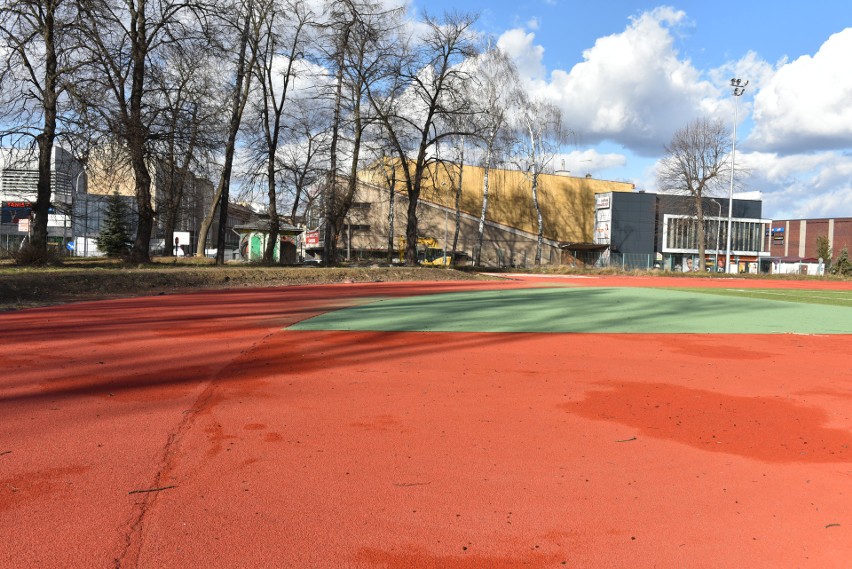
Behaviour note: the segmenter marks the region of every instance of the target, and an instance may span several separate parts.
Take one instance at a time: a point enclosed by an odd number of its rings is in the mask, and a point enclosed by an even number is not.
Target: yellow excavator
[[[439,243],[436,239],[429,237],[419,237],[417,240],[417,254],[419,265],[428,266],[447,266],[451,264],[450,256],[445,254],[443,248],[439,247]],[[399,250],[399,258],[400,262],[405,262],[405,252],[407,241],[404,236],[398,236]]]

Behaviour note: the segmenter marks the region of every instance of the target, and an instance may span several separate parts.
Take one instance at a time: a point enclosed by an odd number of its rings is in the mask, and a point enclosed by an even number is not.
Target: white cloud
[[[522,77],[534,80],[544,79],[545,69],[542,60],[544,49],[541,45],[534,45],[534,33],[527,33],[524,29],[516,28],[505,32],[498,38],[497,47],[513,59]]]
[[[849,58],[852,53],[852,27],[846,29],[829,37],[814,56],[803,56],[792,62],[781,65],[775,74],[756,95],[754,101],[754,119],[756,124],[748,142],[752,148],[794,153],[806,149],[839,149],[852,147],[852,74],[848,73]]]
[[[576,150],[568,153],[556,155],[552,163],[555,169],[559,171],[566,171],[575,176],[584,176],[588,173],[598,176],[601,171],[613,168],[620,168],[625,166],[627,162],[627,158],[624,154],[614,153],[601,153],[594,149],[588,149],[584,150]]]
[[[675,37],[691,25],[684,12],[663,6],[635,17],[622,32],[600,38],[583,53],[583,61],[568,70],[547,70],[543,64],[544,48],[535,42],[534,27],[507,31],[497,44],[517,62],[526,90],[533,96],[550,100],[563,109],[566,127],[575,132],[584,146],[609,141],[625,149],[624,154],[590,156],[576,151],[557,158],[556,169],[564,158],[564,169],[582,175],[590,171],[595,175],[607,168],[630,170],[639,187],[654,188],[654,163],[675,130],[699,116],[719,117],[728,124],[733,118],[735,101],[739,104],[739,135],[737,161],[752,172],[737,179],[738,189],[763,192],[765,217],[778,218],[852,216],[852,73],[845,72],[852,49],[852,27],[829,37],[815,55],[769,63],[753,51],[713,69],[700,70],[676,50]],[[750,81],[744,97],[732,97],[728,82],[732,76]]]
[[[786,155],[758,152],[738,154],[738,160],[749,172],[749,177],[742,182],[746,189],[758,190],[762,192],[764,204],[764,217],[779,219],[791,218],[844,217],[852,216],[852,157],[842,152],[827,152]]]
[[[671,31],[686,20],[685,12],[663,6],[632,19],[625,31],[598,39],[593,47],[583,53],[584,61],[574,66],[570,71],[554,70],[547,82],[541,60],[543,48],[534,44],[534,35],[517,29],[506,33],[497,44],[515,59],[531,93],[551,100],[562,108],[568,127],[580,133],[586,141],[594,143],[607,139],[615,141],[642,155],[657,155],[669,140],[673,132],[698,115],[710,112],[718,107],[719,89],[701,78],[701,73],[687,60],[679,59]]]

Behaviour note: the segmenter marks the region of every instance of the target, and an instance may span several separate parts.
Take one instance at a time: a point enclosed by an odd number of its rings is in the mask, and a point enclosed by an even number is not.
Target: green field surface
[[[852,290],[803,290],[791,289],[787,290],[781,289],[739,289],[735,288],[701,289],[689,288],[680,290],[741,298],[752,298],[793,302],[839,306],[852,307]]]
[[[783,299],[743,296],[733,293],[707,294],[717,291],[646,288],[573,287],[452,293],[389,299],[378,299],[374,302],[327,313],[304,321],[289,328],[295,330],[437,331],[458,332],[636,333],[815,334],[852,334],[852,307],[835,303],[828,305]],[[789,291],[795,299],[809,291]],[[812,293],[829,296],[834,293]]]

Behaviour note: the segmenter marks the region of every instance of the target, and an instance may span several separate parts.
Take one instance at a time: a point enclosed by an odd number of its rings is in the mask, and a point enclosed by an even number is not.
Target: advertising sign
[[[14,224],[23,219],[28,219],[30,215],[32,207],[31,203],[26,201],[3,201],[0,210],[0,223],[9,224]]]
[[[305,231],[305,245],[310,246],[319,246],[319,230],[313,230],[311,231]]]
[[[611,200],[611,196],[608,194],[595,194],[596,206],[597,209],[606,209],[610,208]]]

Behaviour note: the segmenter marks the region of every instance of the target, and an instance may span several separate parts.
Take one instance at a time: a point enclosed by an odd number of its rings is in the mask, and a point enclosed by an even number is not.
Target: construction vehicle
[[[446,266],[451,264],[449,255],[445,255],[444,249],[440,247],[436,239],[429,237],[419,237],[417,240],[417,256],[419,264],[426,266]],[[398,236],[399,250],[399,262],[405,262],[405,253],[407,242],[405,236]]]

